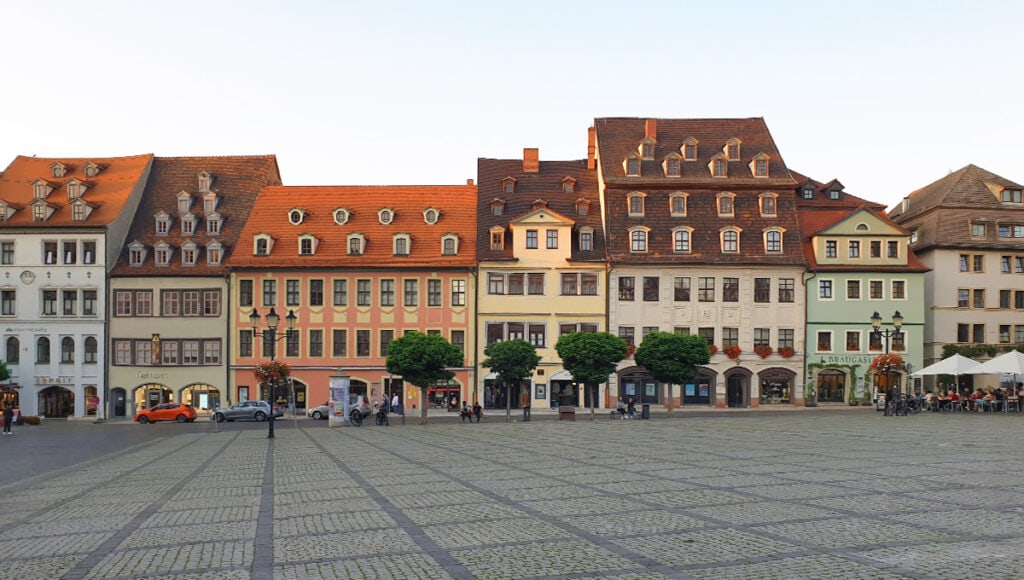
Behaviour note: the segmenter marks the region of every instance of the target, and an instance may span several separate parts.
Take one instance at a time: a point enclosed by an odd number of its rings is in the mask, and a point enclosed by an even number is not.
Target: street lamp
[[[901,328],[903,324],[903,317],[897,309],[892,317],[892,321],[893,329],[885,329],[881,328],[882,322],[882,318],[876,310],[870,318],[872,329],[872,334],[880,339],[884,337],[885,351],[886,356],[890,353],[890,338],[898,338],[902,335]],[[894,392],[891,376],[891,364],[887,363],[885,369],[886,382],[890,393]]]
[[[276,347],[276,342],[289,338],[293,333],[297,317],[291,309],[285,318],[286,322],[286,332],[278,338],[277,333],[281,319],[272,306],[266,316],[267,333],[261,333],[259,329],[260,316],[255,307],[249,317],[254,339],[258,335],[262,337],[265,348],[266,343],[271,342],[270,359],[271,364],[275,361]],[[274,430],[275,418],[273,394],[276,386],[276,382],[268,386],[267,400],[270,409],[268,438],[275,438]]]

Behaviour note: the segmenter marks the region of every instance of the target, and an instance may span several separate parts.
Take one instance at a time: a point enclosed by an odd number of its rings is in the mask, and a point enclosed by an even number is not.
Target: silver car
[[[360,413],[360,418],[364,418],[373,412],[373,408],[367,400],[365,396],[361,395],[352,394],[349,401],[350,405],[350,415],[356,413]],[[330,408],[329,401],[326,401],[321,405],[307,409],[307,416],[315,420],[327,419],[330,415]]]
[[[235,403],[229,407],[218,409],[213,416],[214,421],[219,422],[228,421],[243,420],[266,421],[270,416],[271,412],[277,417],[282,417],[285,413],[278,407],[271,407],[266,401],[258,400],[252,400]]]

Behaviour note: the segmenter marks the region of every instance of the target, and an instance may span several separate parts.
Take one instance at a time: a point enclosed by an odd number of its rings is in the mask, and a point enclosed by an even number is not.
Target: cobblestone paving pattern
[[[333,428],[306,420],[268,440],[259,425],[227,432],[198,423],[84,464],[0,485],[0,578],[262,579],[339,578],[871,578],[1024,578],[1024,454],[1019,444],[1024,418],[1017,414],[989,416],[923,414],[908,418],[885,418],[876,413],[823,411],[686,417],[668,420],[449,424]],[[996,450],[978,451],[964,441],[1001,442]],[[138,426],[100,426],[95,429],[132,429]]]

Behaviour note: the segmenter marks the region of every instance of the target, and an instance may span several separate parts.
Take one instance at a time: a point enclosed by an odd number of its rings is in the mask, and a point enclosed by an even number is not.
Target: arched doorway
[[[661,390],[658,383],[644,367],[636,366],[619,372],[619,394],[627,404],[631,397],[636,405],[647,404],[661,404]]]
[[[816,393],[818,402],[829,403],[842,403],[846,401],[846,373],[832,368],[819,371],[817,378]]]
[[[182,389],[180,400],[196,409],[198,411],[204,413],[209,413],[221,406],[221,392],[216,388],[207,384],[200,383],[190,385]]]
[[[0,409],[6,406],[19,407],[20,409],[19,385],[12,383],[5,385],[0,385]]]
[[[785,368],[771,368],[759,372],[760,387],[759,400],[761,404],[770,405],[786,405],[794,403],[794,387],[796,376],[795,372]]]
[[[63,418],[74,415],[74,393],[66,388],[58,386],[52,386],[46,388],[39,392],[38,397],[38,406],[39,412],[43,417],[50,418]]]
[[[125,389],[119,387],[111,390],[112,404],[112,415],[115,417],[126,417],[127,394]]]
[[[170,388],[165,385],[156,383],[150,383],[134,388],[133,407],[130,411],[133,416],[138,409],[150,408],[156,405],[164,403],[171,402],[173,398],[173,394]]]
[[[698,377],[691,381],[686,382],[682,386],[682,405],[711,405],[713,400],[714,389],[717,373],[713,370],[706,367],[698,367]]]
[[[746,369],[740,368],[733,371],[726,376],[726,400],[727,406],[736,408],[749,406],[749,388],[751,373]]]

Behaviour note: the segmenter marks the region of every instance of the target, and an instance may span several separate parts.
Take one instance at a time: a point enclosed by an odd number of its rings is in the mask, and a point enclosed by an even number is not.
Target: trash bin
[[[559,420],[575,421],[575,406],[569,405],[563,405],[558,408]]]
[[[641,420],[642,419],[646,420],[650,418],[650,405],[648,404],[642,404],[641,416]]]

